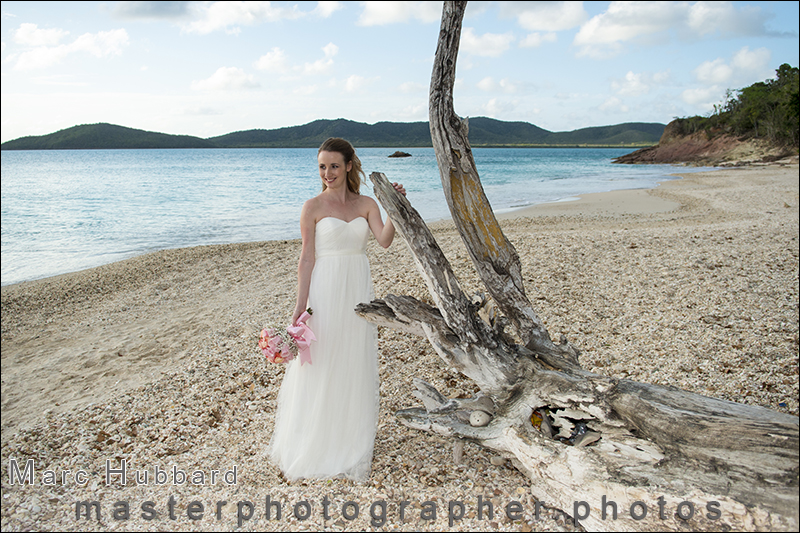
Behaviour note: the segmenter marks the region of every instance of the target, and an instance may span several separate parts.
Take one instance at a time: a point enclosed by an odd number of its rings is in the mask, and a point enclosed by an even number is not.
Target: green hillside
[[[676,119],[673,126],[674,133],[680,135],[689,135],[704,130],[709,137],[725,134],[748,138],[763,139],[775,145],[796,148],[800,147],[800,69],[784,63],[777,69],[775,78],[755,83],[747,87],[734,91],[728,90],[725,104],[715,106],[714,113],[707,117],[696,116]]]
[[[48,135],[24,137],[1,144],[2,150],[38,150],[61,149],[135,149],[158,148],[211,148],[216,147],[212,142],[196,137],[181,135],[173,135],[151,132],[104,123],[98,124],[74,126]]]
[[[523,122],[506,122],[484,117],[469,118],[469,137],[471,145],[475,146],[498,145],[518,145],[547,143],[546,139],[552,133],[529,123]]]
[[[77,126],[46,135],[19,138],[2,144],[2,150],[98,149],[187,148],[277,148],[318,147],[327,137],[344,137],[358,147],[432,147],[428,122],[403,123],[391,122],[379,122],[373,125],[342,119],[330,120],[317,120],[304,125],[269,130],[259,129],[235,132],[206,139],[191,136],[162,134],[107,124],[97,124]],[[657,144],[665,127],[661,124],[633,123],[580,129],[570,132],[551,132],[525,122],[506,122],[484,117],[469,118],[469,142],[476,147],[499,146],[645,146]]]
[[[552,133],[546,138],[546,142],[552,144],[606,144],[610,145],[621,144],[642,144],[646,145],[657,144],[666,125],[653,123],[628,123],[610,126],[586,128],[568,132]]]
[[[319,120],[303,125],[270,130],[251,130],[236,132],[207,139],[221,147],[232,148],[255,147],[318,147],[328,137],[341,137],[347,139],[356,146],[382,147],[409,146],[431,146],[430,134],[427,122],[407,123],[380,122],[373,125],[342,119],[334,120]]]

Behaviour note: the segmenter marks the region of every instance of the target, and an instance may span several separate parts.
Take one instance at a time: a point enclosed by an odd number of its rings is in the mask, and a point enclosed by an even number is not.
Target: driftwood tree
[[[448,262],[424,222],[403,196],[397,195],[383,174],[372,173],[375,193],[407,243],[426,282],[436,308],[409,296],[388,295],[383,299],[359,305],[356,312],[375,323],[426,337],[445,362],[474,381],[482,391],[473,399],[449,399],[423,380],[415,380],[416,394],[425,407],[403,409],[396,414],[406,426],[453,437],[456,452],[466,439],[501,453],[530,478],[532,494],[547,505],[564,509],[588,529],[603,530],[767,529],[795,531],[798,527],[798,418],[771,410],[714,399],[672,388],[607,377],[582,370],[576,349],[565,340],[554,343],[525,294],[518,255],[500,228],[481,186],[467,137],[467,124],[454,113],[452,95],[461,24],[466,2],[445,2],[430,89],[430,127],[445,194],[456,226],[491,297],[469,297],[464,294]],[[611,500],[617,505],[618,519],[613,520]]]

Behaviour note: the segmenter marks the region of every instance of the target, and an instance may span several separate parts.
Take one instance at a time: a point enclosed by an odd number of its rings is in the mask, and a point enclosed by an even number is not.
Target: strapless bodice
[[[365,253],[369,232],[369,225],[365,217],[358,217],[349,222],[333,217],[325,217],[318,221],[315,228],[315,254],[317,258],[330,256],[359,255]]]

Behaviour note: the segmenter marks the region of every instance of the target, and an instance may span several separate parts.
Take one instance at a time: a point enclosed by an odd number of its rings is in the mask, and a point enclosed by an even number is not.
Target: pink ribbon
[[[292,338],[297,342],[298,354],[301,364],[307,362],[311,365],[310,348],[310,342],[317,340],[313,332],[305,322],[310,318],[310,314],[306,310],[298,319],[295,325],[287,327],[287,331]]]

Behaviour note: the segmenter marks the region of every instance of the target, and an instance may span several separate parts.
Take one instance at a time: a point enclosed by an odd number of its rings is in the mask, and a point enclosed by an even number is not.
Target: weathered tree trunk
[[[453,112],[452,93],[461,23],[466,2],[445,2],[430,91],[430,126],[445,195],[454,220],[480,276],[504,317],[495,315],[487,298],[470,299],[464,294],[448,262],[424,222],[404,197],[396,193],[383,174],[372,173],[375,193],[407,243],[433,297],[436,308],[408,296],[390,296],[357,307],[357,312],[374,323],[425,336],[445,362],[476,382],[482,392],[470,400],[447,399],[430,384],[416,379],[417,395],[425,407],[400,410],[396,416],[409,427],[477,442],[506,456],[530,478],[532,494],[546,504],[573,514],[589,530],[769,529],[794,530],[798,528],[798,418],[766,409],[709,398],[673,388],[615,379],[587,372],[579,366],[577,350],[565,341],[553,343],[524,292],[518,255],[503,233],[483,192],[467,138],[466,124]],[[503,331],[509,321],[519,342]],[[620,517],[612,520],[612,500]]]

